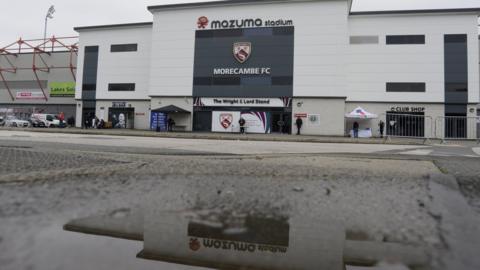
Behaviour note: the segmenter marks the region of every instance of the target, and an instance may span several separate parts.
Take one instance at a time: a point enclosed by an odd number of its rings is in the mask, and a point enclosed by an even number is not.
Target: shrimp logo
[[[208,25],[209,21],[207,17],[206,16],[202,16],[201,18],[200,16],[197,22],[197,25],[199,29],[205,29]]]
[[[252,44],[249,42],[238,42],[233,44],[233,53],[234,57],[238,62],[242,64],[248,60],[251,54],[252,50]]]
[[[200,249],[201,245],[199,240],[195,238],[194,238],[190,239],[190,241],[189,246],[192,251],[198,251]]]

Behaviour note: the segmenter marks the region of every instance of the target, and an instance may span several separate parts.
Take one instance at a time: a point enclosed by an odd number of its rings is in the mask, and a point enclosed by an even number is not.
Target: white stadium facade
[[[416,10],[352,12],[350,0],[288,1],[262,1],[240,0],[152,6],[147,8],[153,15],[153,22],[79,27],[74,28],[79,34],[79,48],[76,91],[77,127],[84,125],[85,121],[94,116],[112,123],[112,127],[164,130],[167,117],[175,121],[175,129],[179,131],[238,132],[239,117],[247,119],[247,133],[294,133],[296,119],[303,119],[302,133],[310,135],[343,136],[348,134],[354,122],[358,122],[361,129],[377,136],[380,121],[386,122],[386,132],[393,136],[426,137],[444,136],[459,138],[472,138],[477,136],[480,85],[478,20],[480,9]],[[369,119],[350,119],[345,116],[359,108],[375,117]]]

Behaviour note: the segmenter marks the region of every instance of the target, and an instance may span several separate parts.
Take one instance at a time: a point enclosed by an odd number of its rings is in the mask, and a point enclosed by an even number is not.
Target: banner
[[[248,133],[254,133],[267,134],[271,133],[271,124],[270,113],[266,112],[242,112],[241,117],[245,120],[246,124],[245,125],[247,134]]]
[[[284,98],[199,98],[196,102],[195,106],[202,107],[277,107],[281,108],[289,106],[288,102],[291,100],[288,98],[282,99]]]
[[[50,97],[74,97],[75,95],[75,82],[51,82],[49,83],[50,93]]]
[[[163,132],[166,131],[167,131],[167,114],[158,112],[151,112],[151,122],[150,129],[154,131],[156,131],[158,127],[159,128],[158,130]]]
[[[29,91],[22,91],[16,93],[16,99],[19,100],[36,99],[45,99],[45,97],[43,93],[38,91],[33,92]]]
[[[239,122],[240,118],[240,112],[231,112],[213,111],[212,114],[212,132],[224,132],[229,133],[240,132]]]

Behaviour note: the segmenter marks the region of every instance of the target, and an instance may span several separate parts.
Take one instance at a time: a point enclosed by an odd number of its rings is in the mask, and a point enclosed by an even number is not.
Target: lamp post
[[[53,4],[48,10],[46,15],[45,18],[44,36],[44,40],[45,44],[44,45],[44,50],[46,47],[46,41],[47,29],[47,25],[48,19],[53,19],[53,13],[55,13],[55,10]]]

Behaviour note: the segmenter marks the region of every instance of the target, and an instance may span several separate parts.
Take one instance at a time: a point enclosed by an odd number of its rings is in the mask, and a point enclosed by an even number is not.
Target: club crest
[[[237,42],[239,43],[234,43],[233,48],[233,53],[234,57],[239,63],[243,63],[247,61],[249,58],[251,54],[252,50],[252,46],[250,42]]]
[[[220,123],[224,129],[227,129],[232,125],[233,121],[233,115],[231,114],[221,114],[219,119]]]

